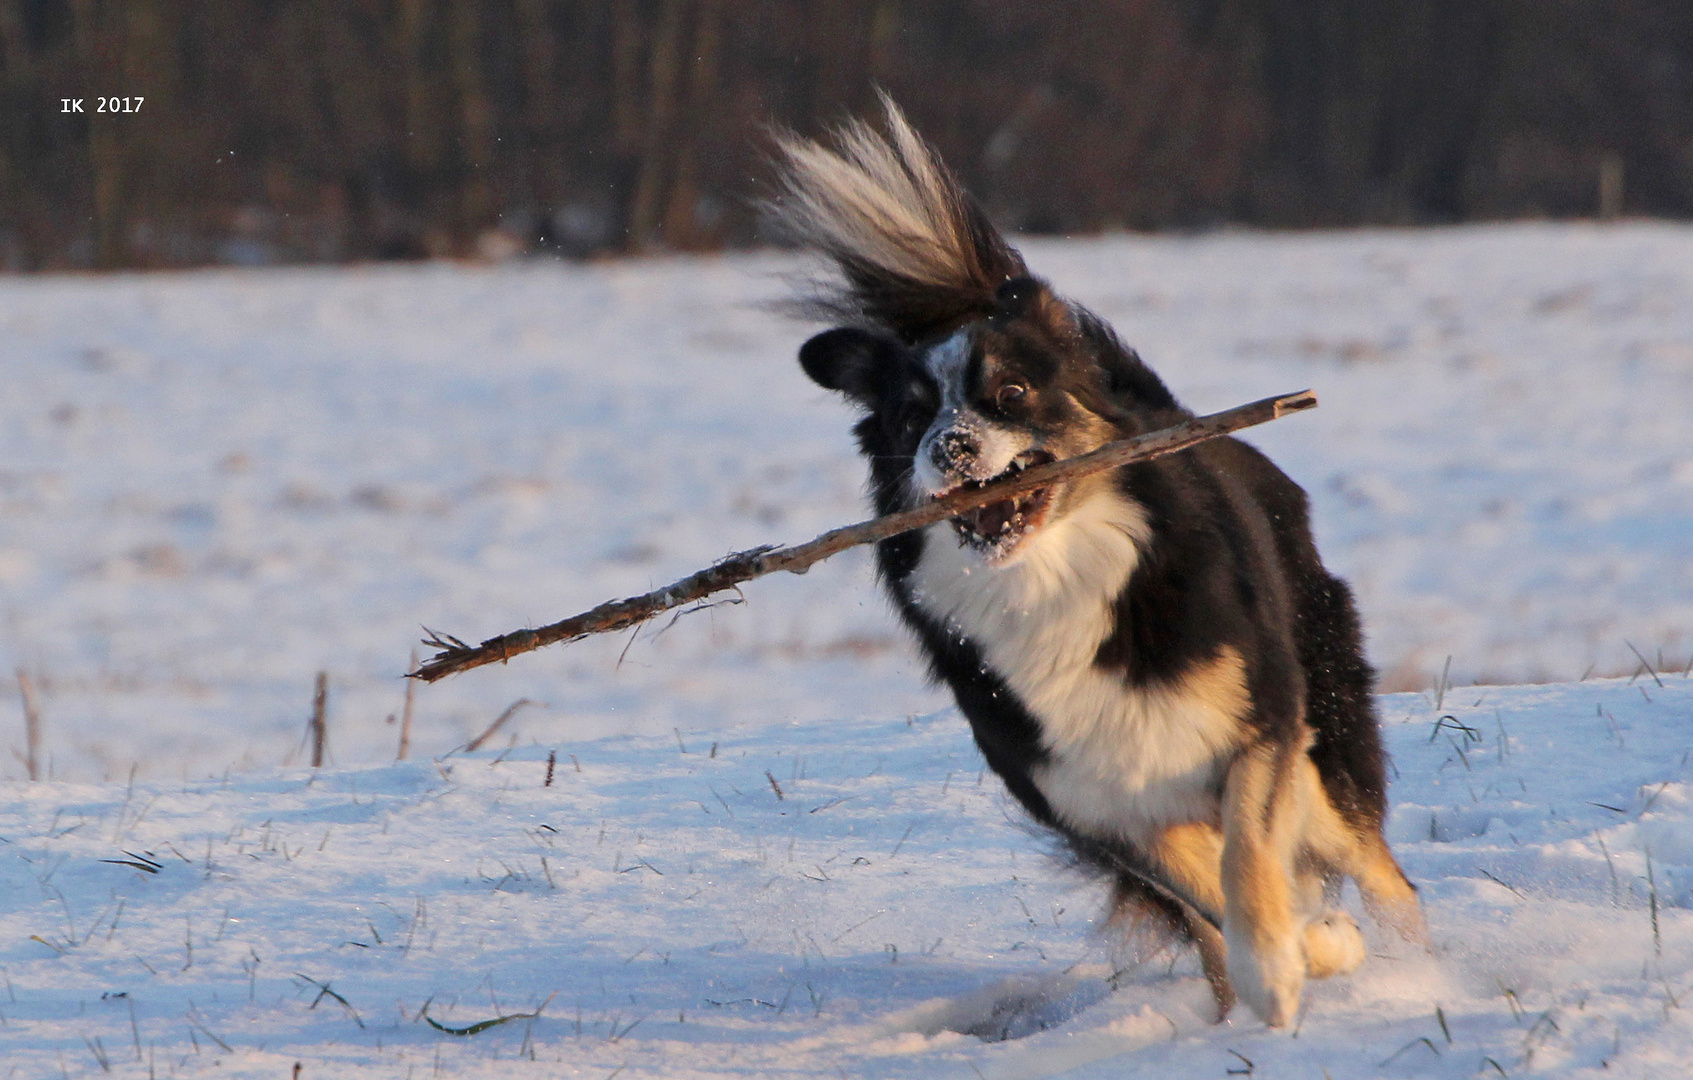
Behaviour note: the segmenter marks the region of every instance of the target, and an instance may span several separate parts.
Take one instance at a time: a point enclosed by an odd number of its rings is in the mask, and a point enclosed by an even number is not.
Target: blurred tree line
[[[1033,232],[1202,227],[1224,221],[1280,226],[1439,222],[1540,215],[1693,214],[1693,2],[1679,0],[0,0],[0,266],[15,269],[312,261],[551,251],[572,255],[739,245],[762,240],[754,202],[767,169],[771,123],[810,133],[873,107],[875,86],[888,88],[1004,225]],[[99,96],[146,97],[138,113],[96,113]],[[83,98],[85,113],[61,112],[64,98]]]

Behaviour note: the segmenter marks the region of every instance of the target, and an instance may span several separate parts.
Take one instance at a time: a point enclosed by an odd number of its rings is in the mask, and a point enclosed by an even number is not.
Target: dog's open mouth
[[[993,558],[1004,558],[1027,536],[1043,525],[1052,501],[1053,487],[1044,487],[1004,500],[970,510],[952,518],[951,523],[962,541]],[[1030,451],[1018,457],[1004,472],[984,481],[968,481],[951,490],[976,490],[1007,479],[1029,468],[1056,460],[1052,455],[1043,451]]]

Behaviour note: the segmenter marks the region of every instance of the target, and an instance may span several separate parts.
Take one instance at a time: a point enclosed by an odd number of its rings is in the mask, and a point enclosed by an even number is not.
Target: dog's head
[[[1175,406],[1163,384],[1094,316],[1061,300],[1040,280],[1022,276],[1005,282],[996,292],[994,310],[937,339],[909,346],[889,336],[857,328],[834,329],[812,338],[800,350],[801,365],[814,382],[847,395],[870,413],[856,428],[863,452],[870,460],[881,512],[915,505],[963,486],[985,484],[1038,464],[1086,453],[1109,441],[1146,429],[1136,417]],[[967,512],[952,520],[960,539],[996,565],[1013,561],[1025,542],[1072,509],[1092,487],[1084,480],[1065,482]]]

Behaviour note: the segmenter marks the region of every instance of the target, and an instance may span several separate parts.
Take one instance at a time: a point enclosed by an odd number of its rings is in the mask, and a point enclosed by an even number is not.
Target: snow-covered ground
[[[1314,989],[1299,1037],[1209,1023],[1191,961],[1123,966],[1090,931],[1101,896],[1045,860],[875,596],[863,552],[743,589],[746,602],[477,671],[418,692],[413,762],[393,764],[407,655],[423,623],[474,641],[672,580],[733,549],[809,536],[864,515],[846,407],[804,381],[792,357],[807,330],[758,309],[798,264],[780,254],[591,265],[433,266],[0,280],[0,671],[27,668],[41,691],[43,784],[8,753],[0,767],[1,1076],[194,1074],[339,1076],[512,1075],[572,1075],[1191,1076],[1279,1075],[1661,1075],[1693,1057],[1682,1001],[1693,988],[1693,681],[1693,293],[1693,228],[1633,224],[1030,242],[1034,267],[1111,320],[1200,411],[1311,386],[1323,408],[1248,432],[1312,493],[1325,558],[1355,584],[1385,688],[1427,690],[1382,699],[1398,770],[1392,838],[1429,904],[1435,956],[1381,940],[1361,973]],[[331,769],[300,770],[313,676],[329,673]],[[528,698],[487,751],[436,760]],[[0,748],[24,748],[16,694],[0,699]],[[541,1015],[458,1038],[435,1030],[537,1009]],[[1570,682],[1502,690],[1470,682]],[[1454,691],[1431,691],[1448,658]]]
[[[792,259],[762,255],[592,265],[430,266],[0,279],[0,672],[25,665],[43,686],[44,752],[56,777],[184,776],[297,759],[315,671],[331,675],[331,757],[342,766],[391,759],[407,655],[423,623],[473,641],[676,579],[732,549],[799,539],[865,515],[847,407],[805,381],[793,358],[808,329],[761,311]],[[1314,387],[1321,409],[1248,432],[1312,492],[1325,557],[1355,584],[1385,689],[1431,686],[1450,655],[1454,683],[1546,681],[1635,671],[1634,648],[1680,668],[1693,649],[1693,228],[1645,224],[1028,243],[1034,266],[1110,318],[1191,405],[1207,412],[1278,392]],[[749,584],[744,605],[686,617],[654,639],[590,641],[428,688],[419,695],[415,746],[431,754],[464,742],[520,697],[535,701],[512,721],[521,741],[721,727],[738,722],[896,716],[939,708],[855,551],[809,573]],[[1,752],[0,775],[22,775]]]
[[[1093,931],[1103,893],[1049,862],[989,775],[955,713],[599,738],[559,746],[550,788],[544,747],[347,770],[272,769],[188,782],[14,785],[0,811],[0,1077],[117,1076],[287,1077],[298,1060],[304,1077],[618,1077],[1214,1078],[1251,1065],[1253,1077],[1547,1077],[1681,1076],[1693,1053],[1693,680],[1677,675],[1553,686],[1451,690],[1443,703],[1410,693],[1381,700],[1397,774],[1389,837],[1425,900],[1434,952],[1378,937],[1358,974],[1312,986],[1297,1030],[1272,1033],[1244,1014],[1218,1027],[1191,957],[1115,955]],[[430,1025],[460,1030],[515,1014],[501,1026],[457,1037]]]

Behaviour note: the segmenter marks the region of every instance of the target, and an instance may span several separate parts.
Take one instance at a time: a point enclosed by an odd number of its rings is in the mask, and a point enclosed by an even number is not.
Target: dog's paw
[[[1299,933],[1290,933],[1268,941],[1251,942],[1243,935],[1229,934],[1228,975],[1236,995],[1268,1026],[1281,1027],[1291,1023],[1298,1012],[1306,971],[1306,962]]]
[[[1346,912],[1332,911],[1306,925],[1304,932],[1304,945],[1307,973],[1310,978],[1325,978],[1354,971],[1361,965],[1365,957],[1365,948],[1362,934],[1355,920]]]
[[[1393,931],[1404,940],[1426,948],[1429,944],[1426,923],[1414,893],[1405,900],[1391,904],[1379,904],[1367,911],[1380,924]]]

